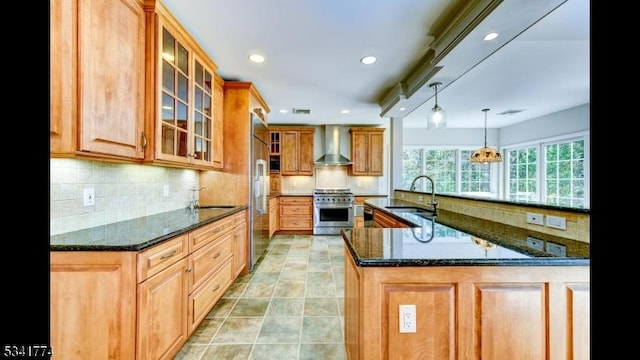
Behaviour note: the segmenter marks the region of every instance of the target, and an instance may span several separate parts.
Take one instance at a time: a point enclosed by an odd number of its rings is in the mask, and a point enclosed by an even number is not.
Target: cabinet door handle
[[[171,251],[171,252],[161,256],[160,259],[166,259],[171,257],[175,255],[176,254],[176,250],[175,250]]]
[[[212,259],[214,259],[218,258],[221,254],[221,252],[219,252],[215,254]]]
[[[216,286],[216,287],[211,290],[214,291],[215,291],[219,289],[220,288],[220,284],[219,284],[217,285]]]
[[[186,270],[186,272],[192,272],[192,267],[188,267]]]
[[[142,149],[144,150],[146,148],[147,144],[147,140],[145,132],[143,132],[145,131],[141,132],[142,144]]]

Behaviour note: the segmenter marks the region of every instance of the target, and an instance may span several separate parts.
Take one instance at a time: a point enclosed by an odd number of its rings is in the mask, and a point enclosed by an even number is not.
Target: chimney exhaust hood
[[[340,154],[340,126],[336,125],[324,125],[325,135],[325,139],[324,154],[313,163],[316,165],[332,165],[336,166],[343,165],[351,165],[352,161]]]

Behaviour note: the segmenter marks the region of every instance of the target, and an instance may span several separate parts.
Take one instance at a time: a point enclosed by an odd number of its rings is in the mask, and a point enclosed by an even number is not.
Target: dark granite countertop
[[[500,199],[477,196],[453,194],[441,193],[436,193],[436,197],[447,197],[472,200],[485,202],[498,203],[509,205],[515,205],[528,207],[541,209],[556,210],[589,214],[591,209],[571,207],[557,205],[547,204],[536,201],[528,201],[520,200],[520,201]],[[426,196],[431,196],[431,192],[425,192],[413,191],[411,192],[424,194]],[[397,190],[410,192],[408,190],[396,189]]]
[[[119,222],[82,230],[50,236],[50,251],[140,251],[174,237],[185,233],[248,208],[249,207],[245,205],[222,208],[200,208],[192,212],[187,208]]]
[[[410,213],[401,213],[385,208],[389,206],[414,206],[418,204],[391,198],[366,200],[365,204],[383,211],[388,214],[415,226],[414,228],[354,228],[343,231],[342,236],[357,266],[590,266],[589,243],[564,238],[442,210],[438,210],[437,217],[426,218]]]

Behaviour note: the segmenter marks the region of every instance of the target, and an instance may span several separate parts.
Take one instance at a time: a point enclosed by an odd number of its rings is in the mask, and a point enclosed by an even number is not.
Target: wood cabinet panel
[[[189,253],[188,248],[188,235],[179,236],[164,243],[141,252],[137,254],[138,272],[138,281],[142,281],[154,275],[163,270],[178,260],[183,258]]]
[[[275,234],[275,232],[279,230],[279,199],[276,197],[269,199],[269,239]]]
[[[188,314],[187,320],[189,328],[188,335],[191,335],[231,284],[233,279],[232,259],[227,259],[218,270],[215,274],[207,278],[206,282],[191,294],[189,295]]]
[[[248,273],[248,269],[247,264],[249,247],[248,238],[246,221],[241,224],[236,226],[233,231],[233,260],[234,278],[238,276],[243,273]]]
[[[269,177],[270,179],[270,194],[279,194],[281,191],[281,175],[278,173],[270,173]]]
[[[145,44],[146,22],[142,4],[136,0],[99,1],[91,0],[55,0],[51,3],[50,82],[51,97],[50,110],[51,156],[73,156],[130,161],[144,159],[144,148]]]
[[[281,173],[283,176],[296,175],[313,175],[314,166],[313,149],[314,128],[296,128],[298,129],[281,130]]]
[[[230,258],[233,254],[234,242],[233,233],[227,233],[196,251],[189,257],[189,292],[193,291],[196,287],[200,286],[209,276],[222,266],[224,262]]]
[[[50,257],[50,324],[51,344],[53,351],[53,359],[66,359],[69,353],[80,359],[119,359],[123,360],[135,358],[136,318],[131,315],[136,313],[136,253],[122,252],[93,252],[87,253],[75,252],[51,252]]]
[[[187,274],[188,264],[188,259],[184,258],[163,271],[155,275],[138,285],[138,328],[137,359],[155,359],[172,358],[186,341],[188,335],[187,322],[187,310],[188,280]]]
[[[427,285],[383,285],[383,322],[388,325],[383,327],[383,349],[385,349],[384,358],[389,359],[456,359],[456,313],[455,284],[429,284]],[[412,304],[416,306],[416,333],[402,333],[398,331],[400,325],[399,318],[399,307],[403,304]]]
[[[350,169],[351,175],[358,176],[362,175],[367,176],[383,176],[384,140],[383,133],[385,128],[350,128],[351,140],[351,159],[353,163]]]
[[[548,304],[547,300],[548,295],[545,291],[545,284],[541,283],[508,284],[483,283],[476,285],[475,303],[473,307],[477,309],[474,327],[479,331],[476,345],[480,350],[479,357],[483,359],[541,359],[545,358],[548,346],[545,334],[548,325],[546,320]]]
[[[189,242],[189,252],[193,252],[222,236],[234,226],[234,221],[232,217],[226,217],[192,231],[188,234]]]

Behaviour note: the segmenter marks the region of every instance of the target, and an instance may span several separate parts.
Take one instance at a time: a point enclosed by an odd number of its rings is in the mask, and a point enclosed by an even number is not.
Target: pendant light
[[[490,109],[486,108],[481,110],[485,113],[484,126],[484,147],[477,150],[471,155],[470,160],[473,163],[487,163],[498,162],[502,161],[502,157],[500,153],[495,150],[491,148],[487,147],[487,113]]]
[[[438,91],[438,87],[443,84],[439,82],[435,82],[428,85],[430,87],[435,89],[435,104],[433,108],[429,112],[427,120],[427,129],[438,128],[442,129],[446,128],[446,112],[438,104],[437,97]]]

